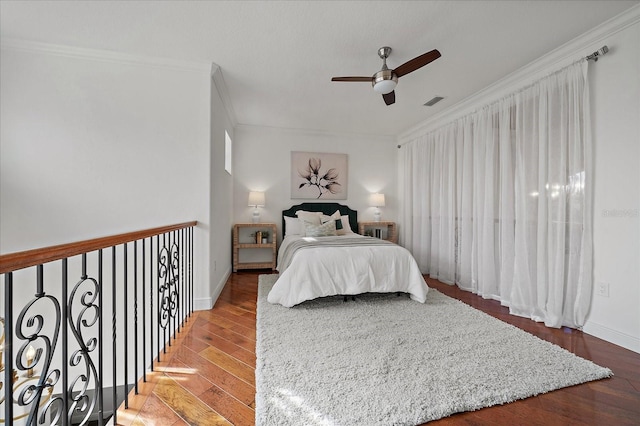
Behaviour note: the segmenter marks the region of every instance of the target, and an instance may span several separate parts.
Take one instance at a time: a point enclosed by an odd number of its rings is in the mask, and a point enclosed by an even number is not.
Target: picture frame
[[[348,161],[347,154],[341,153],[326,153],[291,151],[291,199],[343,200],[347,199],[348,173]]]

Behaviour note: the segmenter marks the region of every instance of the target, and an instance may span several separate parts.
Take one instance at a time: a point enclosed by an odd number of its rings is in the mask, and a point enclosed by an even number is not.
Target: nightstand
[[[276,223],[239,223],[234,225],[233,230],[233,273],[241,269],[270,269],[275,270],[276,266],[276,255],[277,251],[276,234]],[[240,261],[240,250],[253,251],[256,256],[263,256],[269,259],[264,261]],[[257,241],[255,235],[259,232],[269,232],[266,242]]]
[[[397,244],[398,240],[397,230],[396,223],[391,221],[382,221],[378,222],[359,222],[358,227],[358,233],[362,235],[366,233],[370,234],[372,236],[380,238]]]

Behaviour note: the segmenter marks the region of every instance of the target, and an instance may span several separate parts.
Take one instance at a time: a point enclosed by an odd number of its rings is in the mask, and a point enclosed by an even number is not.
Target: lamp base
[[[374,221],[376,222],[380,222],[381,220],[381,213],[379,208],[378,207],[374,213]]]
[[[255,223],[259,223],[260,221],[260,214],[257,208],[256,208],[253,213],[252,218],[252,222]]]

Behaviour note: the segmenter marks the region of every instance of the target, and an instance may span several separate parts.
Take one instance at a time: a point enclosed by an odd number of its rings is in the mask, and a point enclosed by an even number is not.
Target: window
[[[232,141],[227,131],[225,131],[225,169],[231,176],[232,172]]]

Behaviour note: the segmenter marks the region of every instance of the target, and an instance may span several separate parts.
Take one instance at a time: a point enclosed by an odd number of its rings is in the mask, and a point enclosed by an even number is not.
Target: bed
[[[308,300],[329,296],[353,296],[364,293],[407,293],[414,300],[425,303],[428,288],[414,258],[406,249],[390,242],[357,234],[357,211],[338,203],[301,203],[283,211],[282,225],[283,240],[279,250],[277,268],[279,276],[268,296],[269,303],[291,307]],[[322,230],[318,234],[314,227],[300,217],[315,221],[314,214],[321,218],[319,228],[335,226],[335,235],[324,235]]]

